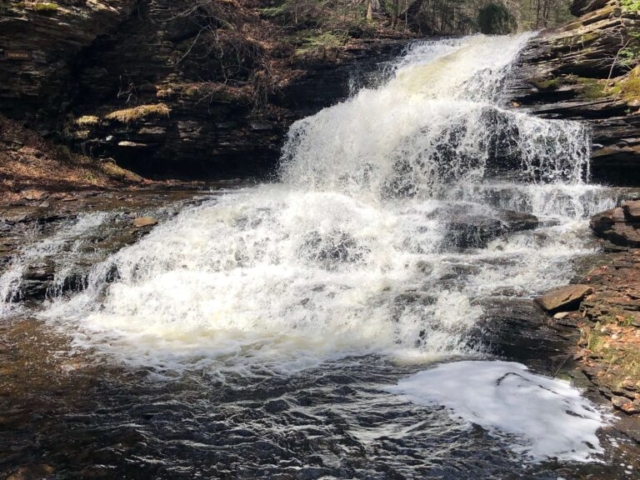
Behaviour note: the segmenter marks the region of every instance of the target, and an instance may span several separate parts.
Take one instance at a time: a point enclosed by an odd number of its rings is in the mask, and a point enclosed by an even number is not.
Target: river
[[[113,219],[113,213],[86,213],[26,245],[0,279],[0,316],[33,359],[22,366],[33,378],[13,380],[13,393],[3,398],[13,430],[2,434],[15,453],[3,456],[4,467],[23,464],[53,465],[55,478],[275,478],[281,479],[386,478],[498,479],[521,478],[633,478],[638,462],[633,449],[614,428],[611,412],[583,397],[578,389],[561,380],[534,373],[511,359],[497,357],[482,333],[492,318],[490,302],[521,302],[573,278],[575,261],[597,250],[586,225],[589,216],[615,205],[617,191],[589,184],[589,132],[581,123],[537,118],[503,100],[512,65],[531,36],[527,34],[510,37],[471,37],[414,43],[381,77],[380,85],[356,91],[350,99],[293,124],[284,148],[278,182],[217,192],[200,204],[176,211],[139,242],[102,257],[89,256],[88,240]],[[20,301],[21,278],[30,264],[46,258],[56,265],[54,282],[43,305]],[[62,289],[74,265],[91,263],[80,288]],[[21,417],[18,399],[36,404]],[[40,354],[51,366],[36,365]]]

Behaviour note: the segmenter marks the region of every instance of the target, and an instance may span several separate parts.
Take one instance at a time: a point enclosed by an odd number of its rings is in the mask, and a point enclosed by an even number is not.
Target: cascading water
[[[482,299],[508,296],[527,296],[567,282],[572,275],[568,260],[593,250],[587,240],[586,217],[613,205],[608,191],[588,184],[589,142],[587,130],[580,123],[539,119],[502,104],[501,95],[511,64],[531,36],[510,37],[472,37],[415,44],[397,64],[391,79],[379,88],[361,90],[351,99],[293,124],[283,152],[280,183],[236,191],[183,211],[136,244],[117,252],[92,269],[81,292],[56,296],[37,315],[73,338],[73,344],[133,366],[145,366],[164,373],[205,370],[226,381],[246,377],[295,375],[325,364],[359,366],[382,361],[390,365],[411,365],[459,357],[476,358],[487,352],[471,335],[485,314]],[[588,447],[561,445],[536,449],[579,461],[589,459]],[[0,280],[0,292],[6,302],[15,297],[17,266]],[[554,411],[589,409],[571,399],[554,406]],[[515,233],[513,210],[522,214],[516,220],[530,222]],[[599,421],[592,417],[588,429],[590,442]],[[372,433],[356,429],[355,437],[370,440]],[[25,250],[24,262],[41,245]],[[541,382],[540,389],[564,388]]]
[[[566,246],[568,236],[581,234],[572,222],[606,206],[598,203],[598,189],[582,184],[589,160],[585,129],[577,123],[543,120],[499,107],[500,93],[511,63],[529,37],[525,35],[511,38],[481,36],[415,45],[398,64],[394,78],[380,88],[363,90],[350,100],[293,125],[282,158],[281,183],[238,192],[185,212],[137,244],[118,253],[92,270],[86,290],[72,298],[55,300],[42,315],[79,332],[76,341],[137,361],[183,368],[194,358],[200,364],[269,368],[278,371],[299,370],[332,359],[372,353],[416,360],[475,353],[466,336],[483,312],[474,302],[478,294],[508,286],[532,291],[565,281],[571,273],[556,266],[581,250],[579,239]],[[524,211],[561,224],[550,229],[546,241],[525,234],[493,241],[486,250],[451,250],[451,205],[464,209],[464,218],[500,219],[496,207]],[[502,183],[488,175],[506,156],[530,183]],[[482,269],[460,282],[442,281],[455,265],[484,258]],[[106,282],[115,269],[119,280]]]

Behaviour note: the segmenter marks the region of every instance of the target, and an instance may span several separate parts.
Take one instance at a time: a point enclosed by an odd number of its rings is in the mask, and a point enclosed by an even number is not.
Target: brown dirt
[[[149,181],[108,161],[99,161],[71,152],[67,147],[44,140],[40,135],[17,122],[0,115],[0,201],[11,201],[17,197],[39,195],[36,191],[59,191],[73,189],[119,188],[148,185]]]

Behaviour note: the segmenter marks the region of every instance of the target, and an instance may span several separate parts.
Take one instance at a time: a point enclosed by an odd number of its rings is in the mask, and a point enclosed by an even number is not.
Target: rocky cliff
[[[260,15],[261,1],[243,0],[180,1],[174,0],[60,0],[54,3],[2,1],[0,15],[0,112],[23,121],[43,135],[96,159],[115,159],[118,164],[145,175],[185,178],[208,178],[238,175],[261,175],[269,172],[276,164],[284,136],[291,122],[347,97],[353,78],[366,81],[368,73],[377,69],[377,64],[398,54],[407,42],[401,39],[361,39],[340,44],[339,48],[320,46],[314,49],[298,49],[282,28]]]
[[[572,9],[573,14],[582,15],[574,22],[554,31],[544,32],[533,41],[521,57],[510,95],[514,105],[532,110],[538,114],[550,118],[582,120],[591,124],[593,143],[591,174],[594,181],[622,185],[640,185],[640,136],[637,131],[640,126],[640,69],[633,68],[638,49],[638,36],[640,32],[640,12],[634,11],[617,0],[575,0]]]
[[[110,161],[148,176],[195,178],[267,174],[274,169],[285,133],[292,122],[346,97],[354,80],[366,83],[379,64],[399,54],[407,40],[375,35],[346,42],[338,48],[321,46],[307,51],[291,40],[300,32],[288,32],[261,14],[261,0],[59,0],[55,2],[0,0],[0,112],[89,157]],[[631,70],[631,56],[638,54],[640,15],[615,0],[575,0],[571,12],[582,17],[560,29],[540,34],[524,52],[508,97],[513,104],[547,117],[585,120],[593,126],[593,180],[617,184],[640,184],[640,114],[640,69]]]

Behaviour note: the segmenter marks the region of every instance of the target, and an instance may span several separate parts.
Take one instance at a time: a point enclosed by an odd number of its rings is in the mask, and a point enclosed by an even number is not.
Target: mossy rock
[[[603,81],[596,79],[580,77],[576,77],[577,84],[581,85],[581,90],[580,97],[587,99],[592,99],[592,100],[604,98],[610,96],[610,91],[606,85],[606,81]]]
[[[59,7],[56,3],[50,2],[46,3],[37,3],[32,7],[34,11],[38,14],[43,15],[53,15],[58,13]]]
[[[553,91],[558,89],[560,85],[560,80],[557,78],[553,78],[551,79],[536,79],[531,82],[536,89],[542,92],[546,92]]]

